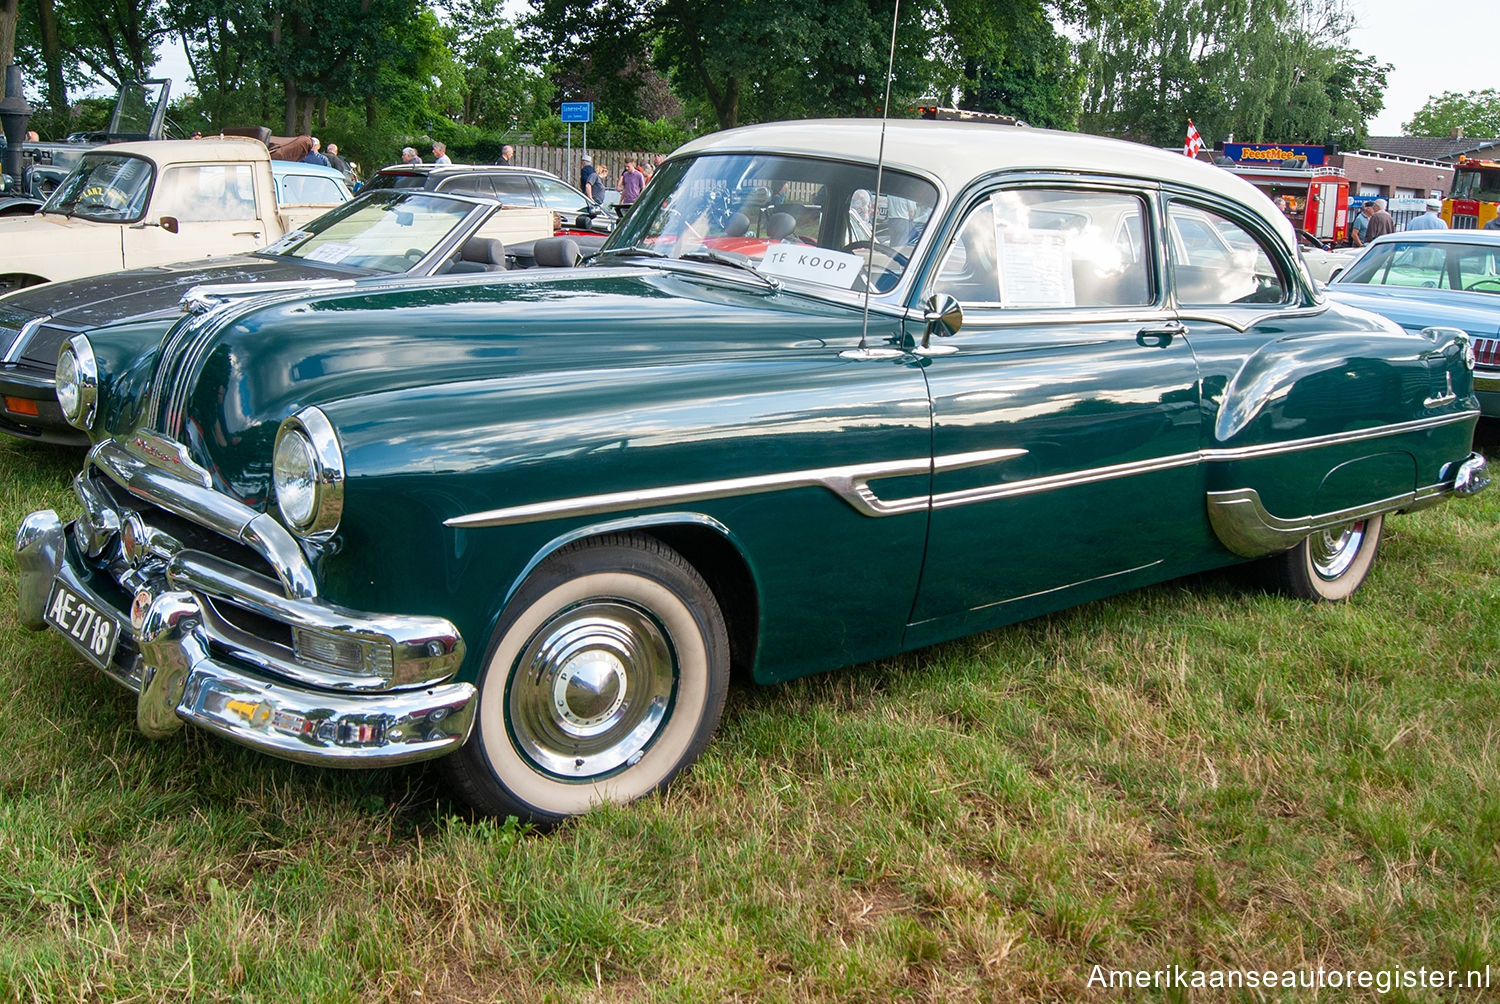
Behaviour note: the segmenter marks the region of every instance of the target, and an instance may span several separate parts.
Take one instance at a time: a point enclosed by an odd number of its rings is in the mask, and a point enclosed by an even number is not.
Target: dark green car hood
[[[225,490],[252,504],[264,501],[275,431],[282,419],[302,407],[381,395],[384,401],[401,401],[401,392],[463,383],[513,381],[521,394],[545,393],[549,383],[576,378],[582,370],[620,370],[612,380],[629,383],[631,370],[688,362],[708,362],[725,353],[783,353],[796,344],[860,337],[860,310],[793,293],[772,291],[749,277],[696,276],[662,268],[598,268],[431,279],[403,279],[318,295],[272,295],[229,305],[177,324],[164,340],[150,380],[123,380],[118,392],[134,399],[114,401],[107,410],[120,423],[146,425],[187,444]]]

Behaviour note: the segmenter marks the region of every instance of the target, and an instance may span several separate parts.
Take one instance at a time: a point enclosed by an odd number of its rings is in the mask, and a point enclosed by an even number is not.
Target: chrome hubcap
[[[1348,570],[1356,558],[1365,535],[1365,520],[1318,532],[1311,537],[1309,544],[1310,559],[1313,569],[1320,578],[1331,581],[1336,579]]]
[[[528,641],[516,663],[507,694],[508,724],[517,749],[540,770],[562,778],[590,780],[635,763],[660,730],[668,715],[676,681],[675,657],[660,624],[645,611],[621,600],[592,600],[562,611],[545,623]]]

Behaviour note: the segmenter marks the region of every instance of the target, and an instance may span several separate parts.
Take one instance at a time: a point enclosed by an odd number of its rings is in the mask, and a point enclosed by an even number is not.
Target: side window
[[[572,189],[563,183],[543,178],[532,179],[540,193],[542,204],[546,207],[557,211],[579,213],[590,208],[589,201],[583,194]]]
[[[1039,189],[1016,189],[997,192],[971,212],[942,258],[934,291],[953,295],[961,302],[1016,308],[1145,306],[1153,301],[1150,266],[1144,240],[1146,205],[1142,198],[1126,193]]]
[[[1172,275],[1179,303],[1185,306],[1223,306],[1231,304],[1282,304],[1289,299],[1289,285],[1274,263],[1274,259],[1259,239],[1238,223],[1212,210],[1175,201],[1169,208],[1169,246]]]
[[[182,222],[241,221],[257,219],[253,177],[249,164],[228,164],[220,165],[186,166],[169,169],[164,176],[159,205],[164,214],[174,215]]]
[[[496,198],[504,205],[537,205],[537,200],[526,176],[513,175],[491,177]]]
[[[494,198],[494,191],[489,178],[481,175],[459,175],[444,181],[438,190],[450,193],[488,198]]]
[[[279,199],[285,204],[337,204],[343,201],[343,197],[337,185],[332,179],[314,176],[288,175],[280,179]]]

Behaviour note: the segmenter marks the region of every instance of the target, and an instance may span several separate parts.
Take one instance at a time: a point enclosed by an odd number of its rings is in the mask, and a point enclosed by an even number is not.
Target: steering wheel
[[[1482,287],[1492,287],[1495,291],[1500,292],[1500,279],[1480,279],[1470,284],[1466,289],[1470,291],[1480,291]]]
[[[840,251],[857,254],[866,258],[865,252],[869,252],[867,268],[871,274],[888,277],[887,284],[882,286],[880,280],[876,280],[876,291],[883,292],[894,286],[901,273],[909,263],[909,257],[890,246],[876,241],[866,240],[856,240],[843,246]]]
[[[425,253],[421,248],[411,248],[404,252],[403,257],[408,261],[413,264],[421,260]]]

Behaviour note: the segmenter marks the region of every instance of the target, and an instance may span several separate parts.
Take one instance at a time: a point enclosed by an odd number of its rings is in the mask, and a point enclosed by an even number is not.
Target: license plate
[[[113,616],[97,607],[59,581],[55,581],[46,609],[45,620],[64,635],[87,659],[101,669],[108,669],[119,640],[120,624]]]

